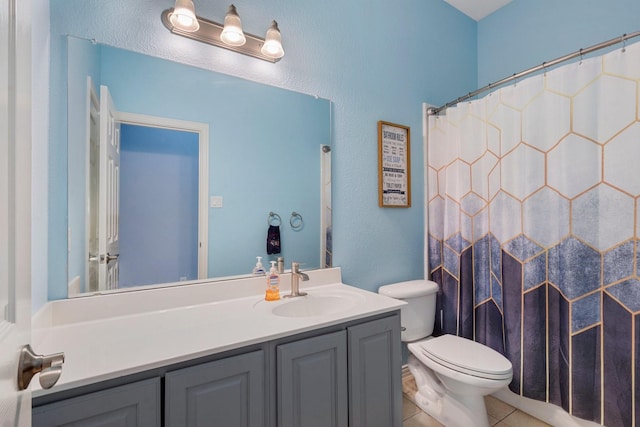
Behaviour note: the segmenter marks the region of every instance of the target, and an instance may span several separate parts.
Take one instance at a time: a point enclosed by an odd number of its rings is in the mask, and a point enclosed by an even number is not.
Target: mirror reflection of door
[[[117,110],[106,86],[101,86],[100,93],[100,133],[99,156],[99,189],[98,236],[99,260],[98,273],[99,289],[117,289],[119,285],[119,225],[120,211],[119,207],[120,199],[120,158],[121,154],[120,143],[120,124],[117,117]]]
[[[99,113],[100,105],[99,99],[93,87],[92,80],[88,77],[87,94],[88,92],[89,116],[88,130],[89,140],[87,178],[88,197],[87,198],[87,228],[86,232],[87,238],[88,248],[87,291],[97,291],[100,289],[99,284],[99,261],[100,257],[98,244],[99,240],[99,192],[100,176],[99,172],[100,150],[100,117]]]
[[[138,123],[120,123],[114,107],[108,108],[108,89],[102,86],[100,108],[108,112],[101,115],[97,109],[98,102],[94,93],[90,98],[88,186],[91,190],[87,208],[89,262],[87,283],[89,292],[152,284],[199,279],[199,187],[200,133],[162,127],[162,123],[145,125]],[[117,153],[106,149],[115,143],[111,136],[117,137]],[[101,127],[102,119],[106,119],[107,127]],[[109,117],[114,117],[113,124],[109,125]]]

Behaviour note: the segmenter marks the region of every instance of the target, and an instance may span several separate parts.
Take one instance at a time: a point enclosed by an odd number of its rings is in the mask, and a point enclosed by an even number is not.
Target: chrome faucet
[[[291,267],[291,292],[289,295],[285,295],[284,298],[291,298],[296,297],[303,296],[307,295],[307,293],[299,291],[299,280],[306,281],[310,280],[307,274],[300,271],[299,270],[300,263],[296,262],[292,262]]]

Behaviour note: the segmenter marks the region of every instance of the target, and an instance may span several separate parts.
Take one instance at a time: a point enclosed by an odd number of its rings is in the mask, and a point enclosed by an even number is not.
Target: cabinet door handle
[[[57,382],[61,375],[62,371],[62,366],[65,358],[64,353],[57,353],[49,355],[36,355],[28,343],[21,349],[18,370],[18,389],[23,390],[27,389],[31,380],[36,374],[40,373],[39,381],[43,389],[49,389]]]

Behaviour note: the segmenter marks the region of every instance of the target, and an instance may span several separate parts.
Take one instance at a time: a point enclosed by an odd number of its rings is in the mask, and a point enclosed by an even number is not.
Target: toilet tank
[[[414,341],[420,339],[430,336],[433,332],[436,313],[436,298],[438,289],[438,285],[434,282],[426,280],[415,280],[390,284],[382,286],[378,289],[378,293],[385,296],[405,301],[408,304],[401,307],[401,324],[403,328],[401,339],[404,342]]]

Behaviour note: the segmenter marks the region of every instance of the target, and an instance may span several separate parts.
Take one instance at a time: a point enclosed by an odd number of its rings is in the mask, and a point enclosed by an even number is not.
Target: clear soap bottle
[[[265,275],[265,273],[266,273],[262,263],[261,260],[262,257],[259,256],[255,258],[257,258],[257,262],[255,266],[252,271],[252,274],[255,275]]]
[[[265,301],[274,301],[280,299],[279,287],[280,281],[280,277],[275,266],[276,261],[271,261],[271,267],[268,275],[267,276],[266,288]]]

